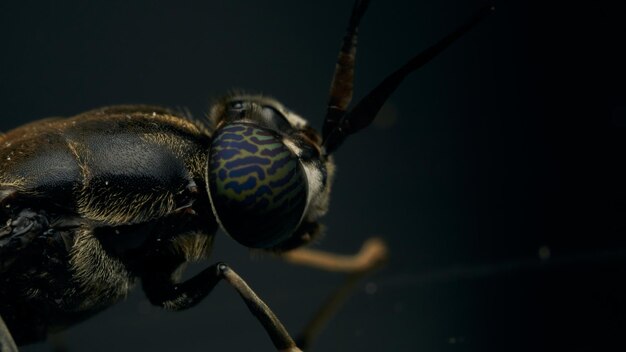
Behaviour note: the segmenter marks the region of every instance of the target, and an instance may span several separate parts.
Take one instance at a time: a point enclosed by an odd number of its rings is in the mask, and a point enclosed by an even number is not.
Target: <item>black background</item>
[[[319,247],[338,252],[355,252],[363,240],[374,235],[383,236],[393,252],[388,266],[364,282],[313,346],[316,351],[540,351],[622,349],[626,347],[625,230],[626,194],[624,164],[626,124],[625,11],[623,2],[595,1],[582,4],[519,0],[497,3],[497,12],[430,64],[404,81],[373,128],[351,138],[337,153],[338,170],[331,209],[325,221],[329,231]],[[266,2],[224,1],[116,1],[98,2],[6,1],[0,3],[0,108],[2,131],[46,116],[68,116],[99,106],[126,103],[145,103],[187,108],[198,118],[208,111],[210,99],[234,88],[270,94],[321,127],[330,77],[352,2],[275,0]],[[272,350],[268,338],[230,287],[221,284],[201,305],[187,312],[173,313],[152,308],[138,289],[127,301],[67,331],[65,337],[72,351],[147,350],[157,351]],[[415,53],[436,41],[481,6],[481,1],[444,0],[440,1],[373,1],[363,22],[357,64],[356,99]],[[286,265],[268,258],[250,259],[247,250],[220,233],[213,258],[229,262],[269,304],[293,333],[301,328],[322,298],[343,280],[341,276]],[[50,346],[39,343],[23,351],[46,351]]]

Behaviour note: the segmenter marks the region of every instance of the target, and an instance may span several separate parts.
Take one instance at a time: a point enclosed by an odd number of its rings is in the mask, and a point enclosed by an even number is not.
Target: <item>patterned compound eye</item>
[[[256,248],[269,248],[289,238],[299,224],[304,212],[307,196],[307,186],[306,175],[296,155],[283,144],[279,136],[269,130],[245,123],[237,123],[228,125],[217,131],[212,142],[208,170],[208,189],[214,212],[223,229],[238,242],[246,246]]]

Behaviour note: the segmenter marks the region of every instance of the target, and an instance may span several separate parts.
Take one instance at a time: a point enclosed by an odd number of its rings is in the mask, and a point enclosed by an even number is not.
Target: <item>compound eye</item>
[[[307,199],[308,185],[305,172],[297,156],[283,144],[281,137],[272,130],[245,123],[232,123],[222,128],[214,134],[211,146],[207,174],[207,179],[209,194],[214,213],[223,229],[238,242],[248,247],[257,248],[270,248],[290,238],[297,228],[304,213]]]

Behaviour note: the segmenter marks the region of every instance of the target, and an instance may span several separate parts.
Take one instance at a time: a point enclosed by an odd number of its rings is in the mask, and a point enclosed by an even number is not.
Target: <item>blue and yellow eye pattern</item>
[[[306,175],[298,158],[282,141],[281,137],[275,132],[249,123],[236,123],[227,125],[216,132],[211,145],[208,170],[209,191],[214,210],[223,228],[240,243],[249,247],[268,248],[286,239],[292,234],[299,224],[305,209],[307,196],[307,184]]]

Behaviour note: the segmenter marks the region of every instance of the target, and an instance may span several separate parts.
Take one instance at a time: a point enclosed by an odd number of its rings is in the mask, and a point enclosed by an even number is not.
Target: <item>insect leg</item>
[[[66,336],[64,332],[55,332],[57,333],[50,334],[48,337],[48,342],[51,348],[51,352],[66,352],[70,351],[69,347],[68,346]]]
[[[281,258],[286,261],[293,264],[302,265],[333,272],[341,272],[351,274],[363,272],[368,272],[380,266],[386,260],[388,251],[384,242],[379,238],[370,238],[364,242],[358,253],[351,255],[341,255],[324,251],[305,248],[296,249],[281,254]]]
[[[285,328],[276,316],[271,310],[256,294],[236,272],[229,268],[226,264],[220,263],[218,267],[224,279],[239,293],[251,312],[259,321],[263,325],[273,342],[275,347],[280,351],[291,352],[301,351],[297,346]]]
[[[255,293],[236,272],[223,263],[218,263],[209,267],[187,281],[176,284],[171,282],[171,276],[167,279],[163,276],[159,277],[149,276],[143,278],[143,287],[147,296],[153,304],[174,310],[186,309],[198,303],[209,294],[220,280],[225,280],[239,293],[251,312],[263,326],[270,337],[277,350],[288,352],[300,351],[286,329],[271,310]]]
[[[331,293],[322,304],[297,338],[297,344],[300,348],[307,349],[318,335],[326,324],[340,308],[357,286],[358,282],[378,268],[386,261],[388,252],[387,247],[380,238],[370,238],[364,242],[358,253],[351,255],[343,255],[305,248],[292,250],[281,255],[284,260],[293,264],[302,265],[333,272],[340,272],[348,274],[344,282]]]
[[[17,352],[18,350],[16,345],[12,337],[12,336],[0,315],[0,352]]]

